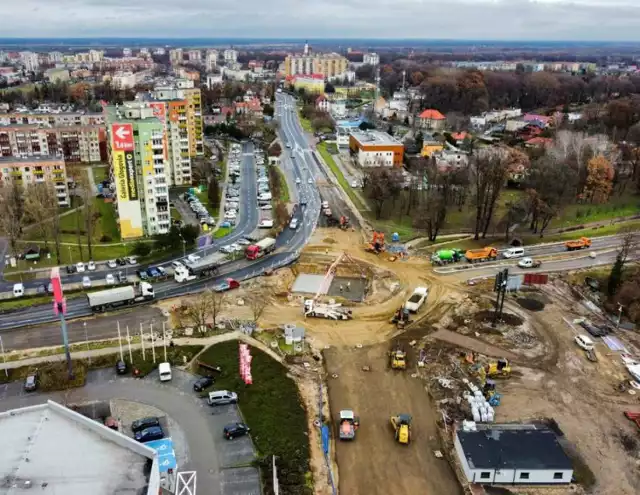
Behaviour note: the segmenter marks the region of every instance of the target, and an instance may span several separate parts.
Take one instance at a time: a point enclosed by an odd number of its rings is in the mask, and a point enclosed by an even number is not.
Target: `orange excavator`
[[[381,232],[374,231],[373,234],[372,239],[369,245],[367,246],[366,251],[371,252],[378,254],[385,251],[385,233]]]

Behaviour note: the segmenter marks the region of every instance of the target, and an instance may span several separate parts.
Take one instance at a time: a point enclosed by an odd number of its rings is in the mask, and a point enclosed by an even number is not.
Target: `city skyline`
[[[192,37],[246,37],[265,38],[420,39],[517,41],[521,40],[542,41],[639,41],[640,35],[636,29],[640,9],[630,0],[615,0],[609,3],[602,0],[450,0],[399,0],[391,4],[380,0],[324,0],[310,4],[287,0],[277,0],[231,5],[216,1],[192,0],[186,8],[173,0],[141,0],[133,4],[125,0],[59,0],[52,2],[41,0],[25,0],[10,6],[0,6],[4,37],[159,37],[177,38]]]

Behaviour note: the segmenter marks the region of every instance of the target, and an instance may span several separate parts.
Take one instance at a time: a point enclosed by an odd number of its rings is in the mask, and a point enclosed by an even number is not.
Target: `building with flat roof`
[[[24,187],[28,187],[32,184],[45,183],[52,183],[54,186],[59,206],[68,207],[70,203],[65,164],[64,159],[60,157],[46,156],[31,156],[22,158],[18,157],[0,157],[0,186],[8,185],[15,182]]]
[[[42,105],[38,109],[32,110],[24,108],[8,113],[0,113],[0,125],[23,124],[40,124],[51,127],[60,126],[89,125],[99,125],[104,124],[104,117],[102,113],[77,112],[70,112],[54,105]]]
[[[489,424],[485,425],[472,423],[472,428],[457,430],[454,441],[455,451],[467,481],[471,483],[494,484],[570,484],[573,474],[573,469],[571,461],[559,443],[556,433],[545,426],[529,424]]]
[[[348,66],[348,60],[337,53],[316,53],[312,54],[307,51],[306,53],[289,55],[285,58],[285,76],[320,74],[326,79],[341,77],[346,74]]]
[[[46,403],[0,413],[0,436],[3,440],[3,447],[0,451],[0,476],[7,493],[27,493],[36,492],[42,495],[112,495],[116,493],[130,493],[150,495],[157,495],[160,490],[160,480],[158,456],[154,450],[116,431],[52,401]]]
[[[349,137],[349,147],[352,153],[357,156],[357,160],[362,167],[402,167],[403,161],[404,147],[402,143],[387,133],[375,130],[361,131],[353,130]]]

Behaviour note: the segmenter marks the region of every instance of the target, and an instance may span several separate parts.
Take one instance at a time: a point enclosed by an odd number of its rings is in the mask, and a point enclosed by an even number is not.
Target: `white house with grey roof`
[[[571,482],[573,474],[572,464],[559,442],[555,432],[544,426],[529,424],[483,425],[477,424],[475,428],[467,430],[463,429],[457,430],[454,443],[456,453],[460,464],[468,482],[484,484],[517,484],[530,485],[539,484],[544,485],[567,484]]]

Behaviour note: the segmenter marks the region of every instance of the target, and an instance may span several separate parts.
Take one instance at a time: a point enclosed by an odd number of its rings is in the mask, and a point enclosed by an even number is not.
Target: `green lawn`
[[[94,179],[96,184],[98,184],[109,178],[109,166],[94,166],[92,168]]]
[[[337,179],[339,184],[359,210],[363,210],[364,208],[360,199],[355,193],[345,178],[340,169],[335,162],[332,156],[327,149],[327,144],[323,142],[317,146],[317,149]]]
[[[174,220],[181,220],[182,218],[181,214],[180,213],[176,208],[172,207],[170,210],[171,219]]]
[[[558,218],[553,220],[550,226],[552,228],[561,228],[588,223],[604,221],[611,218],[625,217],[636,215],[640,212],[640,197],[631,193],[627,193],[620,196],[615,195],[610,198],[606,204],[577,204],[566,207]]]
[[[303,117],[301,113],[301,109],[299,108],[298,107],[298,112],[300,120],[301,125],[304,130],[308,132],[313,132],[313,129],[311,125],[311,121],[310,120]]]
[[[104,241],[116,243],[120,241],[120,234],[116,218],[116,213],[113,204],[105,202],[103,198],[93,198],[93,206],[94,214],[99,212],[100,216],[94,227],[93,239],[96,244],[105,236],[110,240]],[[62,242],[76,242],[76,230],[79,217],[80,219],[80,229],[82,232],[82,237],[85,238],[86,227],[85,223],[86,213],[86,209],[81,209],[67,215],[61,216],[60,223],[62,234],[61,238]],[[28,239],[38,240],[38,232],[35,230],[31,230],[27,236]]]
[[[213,233],[213,237],[216,238],[220,238],[224,237],[233,231],[233,227],[220,227]]]
[[[290,197],[289,193],[288,186],[285,176],[281,169],[276,168],[279,180],[280,186],[280,195],[279,200],[284,203],[288,203],[290,201]]]
[[[238,404],[243,417],[251,429],[251,436],[257,449],[263,480],[267,488],[266,493],[272,493],[271,456],[275,454],[281,495],[307,495],[313,493],[308,481],[311,476],[309,464],[310,457],[306,413],[295,382],[287,375],[287,368],[258,349],[251,347],[252,360],[251,364],[253,381],[253,385],[245,385],[239,376],[238,341],[229,341],[209,347],[199,358],[204,363],[222,368],[222,372],[215,375],[215,389],[226,389],[235,391],[239,397]],[[195,372],[204,372],[196,367]]]

